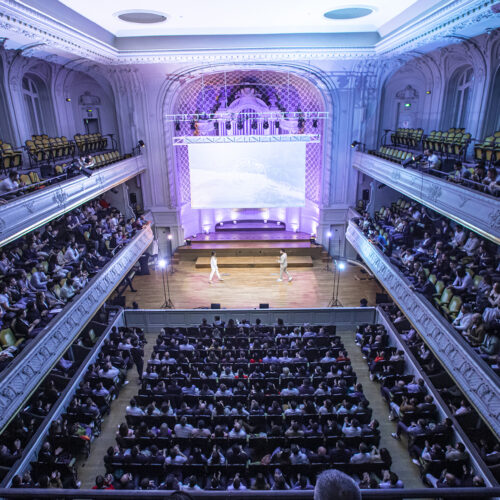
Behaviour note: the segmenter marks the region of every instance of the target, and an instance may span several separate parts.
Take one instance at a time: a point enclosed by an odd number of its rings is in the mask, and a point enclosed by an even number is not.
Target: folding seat
[[[0,331],[0,343],[3,349],[14,346],[16,347],[20,345],[24,340],[24,338],[17,338],[9,327]]]
[[[435,274],[431,274],[428,276],[428,280],[434,285],[436,285],[437,281],[437,278]]]
[[[38,173],[34,171],[30,171],[29,174],[29,176],[33,184],[37,184],[41,182],[41,180],[38,175]]]
[[[462,305],[462,298],[456,294],[451,300],[448,305],[445,304],[441,306],[441,311],[447,316],[449,320],[455,319],[459,312]]]
[[[30,186],[32,183],[32,182],[29,176],[25,174],[22,174],[20,177],[21,182],[26,186]]]
[[[448,288],[444,288],[440,297],[434,297],[434,304],[439,307],[445,306],[445,305],[449,304],[451,300],[453,297],[453,292]],[[437,289],[437,285],[436,283],[436,287]]]
[[[0,153],[2,161],[2,167],[5,172],[9,168],[16,168],[22,165],[22,152],[18,150],[14,150],[10,144],[6,143],[1,143]]]

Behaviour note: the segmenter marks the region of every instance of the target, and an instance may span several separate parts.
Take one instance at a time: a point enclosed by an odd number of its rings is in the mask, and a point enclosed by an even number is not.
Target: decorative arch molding
[[[339,109],[338,96],[335,85],[321,69],[300,64],[286,63],[271,64],[267,63],[247,63],[235,64],[225,63],[216,65],[204,65],[185,69],[172,75],[164,82],[158,95],[157,104],[163,111],[163,115],[175,114],[175,107],[185,85],[193,80],[200,78],[204,75],[228,71],[270,71],[285,73],[289,72],[305,80],[317,89],[323,102],[324,110],[328,112],[333,119],[325,120],[323,132],[324,138],[322,156],[322,172],[320,181],[321,189],[319,203],[319,207],[326,207],[332,203],[330,198],[332,175],[332,152],[338,145],[333,141],[338,141],[338,134],[334,137],[333,130],[337,129],[339,117],[334,113],[334,109]],[[176,161],[172,145],[167,142],[167,138],[175,136],[174,123],[165,121],[160,125],[163,129],[158,136],[162,137],[164,149],[166,151],[169,189],[169,208],[181,208],[180,198],[177,188],[179,184],[176,168]]]

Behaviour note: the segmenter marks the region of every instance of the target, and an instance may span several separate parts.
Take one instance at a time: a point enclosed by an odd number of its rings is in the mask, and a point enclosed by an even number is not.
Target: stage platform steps
[[[239,221],[235,224],[231,221],[224,221],[222,225],[218,224],[215,226],[215,230],[217,233],[226,232],[231,232],[235,230],[236,227],[238,231],[266,231],[264,232],[286,231],[286,226],[284,223],[273,220],[269,220],[265,223],[261,220],[243,220]]]
[[[224,257],[218,257],[218,265],[219,269],[230,268],[274,268],[279,269],[278,257],[276,255],[268,257],[256,256]],[[309,256],[288,256],[288,268],[300,268],[313,267],[313,259]],[[195,267],[198,269],[210,269],[210,257],[197,257]]]

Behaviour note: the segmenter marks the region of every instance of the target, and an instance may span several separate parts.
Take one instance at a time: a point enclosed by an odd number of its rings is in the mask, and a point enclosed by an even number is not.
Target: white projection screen
[[[196,209],[215,208],[256,208],[279,207],[300,207],[305,205],[305,172],[306,142],[259,142],[257,143],[202,143],[189,145],[190,182],[191,186],[191,206]]]

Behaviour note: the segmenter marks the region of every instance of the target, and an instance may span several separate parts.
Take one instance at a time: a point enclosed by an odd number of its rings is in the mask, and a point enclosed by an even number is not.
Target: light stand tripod
[[[339,291],[340,279],[341,271],[345,269],[345,264],[343,261],[335,260],[334,265],[335,265],[334,270],[334,278],[332,290],[332,297],[327,307],[342,307],[342,305],[338,298],[339,296]]]
[[[168,234],[168,238],[167,236],[168,242],[169,261],[170,263],[170,274],[174,274],[173,256],[172,239],[172,234]],[[167,275],[168,273],[168,268],[167,270]]]
[[[167,266],[167,262],[163,259],[162,258],[159,262],[159,266],[161,269],[162,273],[162,277],[164,296],[165,301],[161,307],[162,308],[173,309],[175,308],[171,300],[170,294],[169,283],[168,270],[167,273],[167,288],[165,288],[165,270]],[[167,295],[167,289],[168,291],[168,298]]]
[[[325,269],[326,271],[330,271],[330,261],[331,257],[330,253],[331,247],[331,241],[332,235],[331,231],[329,231],[327,232],[328,244],[328,257],[327,264]]]

